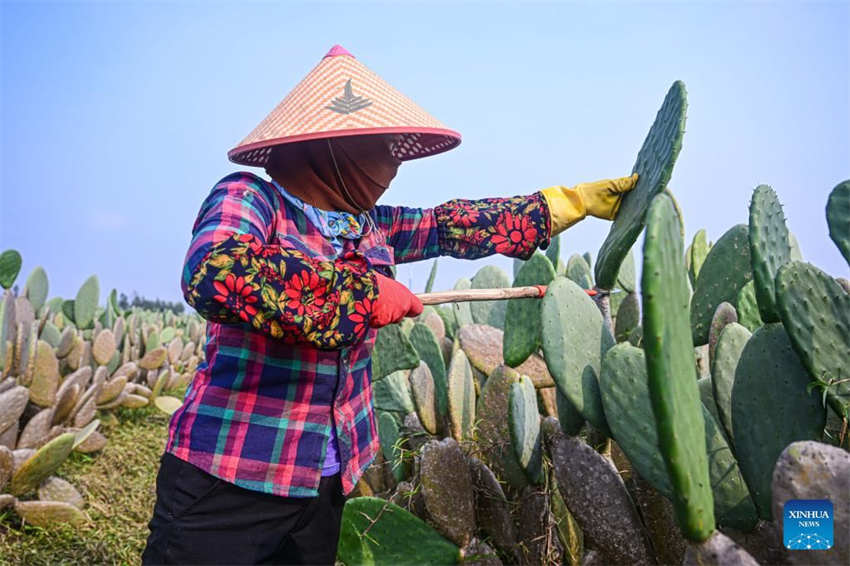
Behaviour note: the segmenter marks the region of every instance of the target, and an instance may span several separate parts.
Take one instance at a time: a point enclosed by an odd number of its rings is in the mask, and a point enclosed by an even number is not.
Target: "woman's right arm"
[[[246,324],[273,337],[293,342],[310,344],[323,350],[340,348],[358,342],[368,330],[378,293],[377,275],[362,255],[353,252],[332,261],[316,260],[299,251],[268,243],[275,211],[275,198],[259,178],[247,173],[236,173],[221,180],[213,189],[202,205],[193,229],[193,236],[183,267],[181,286],[185,300],[205,319],[224,324]]]

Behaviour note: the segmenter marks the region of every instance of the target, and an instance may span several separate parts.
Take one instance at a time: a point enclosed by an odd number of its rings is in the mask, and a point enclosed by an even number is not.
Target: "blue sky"
[[[745,221],[752,188],[766,182],[776,189],[805,258],[836,276],[848,276],[848,267],[828,237],[824,209],[828,192],[850,173],[850,3],[364,3],[13,3],[3,0],[0,63],[0,248],[17,248],[25,258],[20,283],[36,264],[46,267],[53,295],[71,297],[90,273],[100,276],[101,287],[179,301],[180,270],[199,205],[217,179],[240,168],[226,161],[226,151],[248,133],[336,42],[342,44],[364,63],[464,137],[455,151],[404,164],[382,203],[428,207],[449,199],[526,194],[544,187],[626,175],[671,82],[684,80],[689,96],[687,131],[671,185],[684,212],[688,240],[702,226],[714,241],[730,226]],[[591,218],[562,235],[562,253],[597,251],[609,227],[606,222]],[[511,269],[508,258],[473,261],[442,259],[436,288],[447,288],[488,262]],[[399,267],[399,278],[417,291],[423,287],[430,263]]]

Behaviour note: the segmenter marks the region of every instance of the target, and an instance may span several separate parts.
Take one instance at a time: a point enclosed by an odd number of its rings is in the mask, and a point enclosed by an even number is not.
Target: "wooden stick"
[[[417,296],[424,305],[431,305],[447,303],[492,300],[501,300],[521,298],[542,298],[546,291],[546,286],[540,285],[538,286],[531,286],[507,288],[457,290],[417,294]],[[592,290],[585,290],[591,297],[598,292]]]

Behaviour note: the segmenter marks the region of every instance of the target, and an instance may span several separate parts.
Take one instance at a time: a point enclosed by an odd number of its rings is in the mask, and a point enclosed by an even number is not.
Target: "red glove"
[[[390,278],[380,274],[376,274],[378,290],[378,295],[374,303],[370,320],[370,324],[374,329],[397,322],[408,316],[417,316],[423,312],[423,306],[420,300],[405,286]]]

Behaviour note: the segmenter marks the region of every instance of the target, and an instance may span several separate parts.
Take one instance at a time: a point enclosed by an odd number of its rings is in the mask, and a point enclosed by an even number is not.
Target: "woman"
[[[201,206],[180,281],[186,301],[208,320],[205,364],[199,367],[181,408],[171,418],[168,442],[157,479],[157,497],[144,563],[277,563],[334,564],[343,503],[379,449],[371,397],[370,356],[377,328],[423,312],[418,298],[392,278],[391,265],[444,255],[472,259],[497,253],[525,259],[561,231],[588,215],[613,219],[623,193],[634,187],[636,176],[572,187],[552,187],[528,196],[474,200],[454,200],[431,209],[375,206],[403,161],[442,152],[457,146],[461,139],[365,67],[337,45],[229,156],[236,163],[265,167],[271,182],[250,173],[235,173],[219,181]]]

